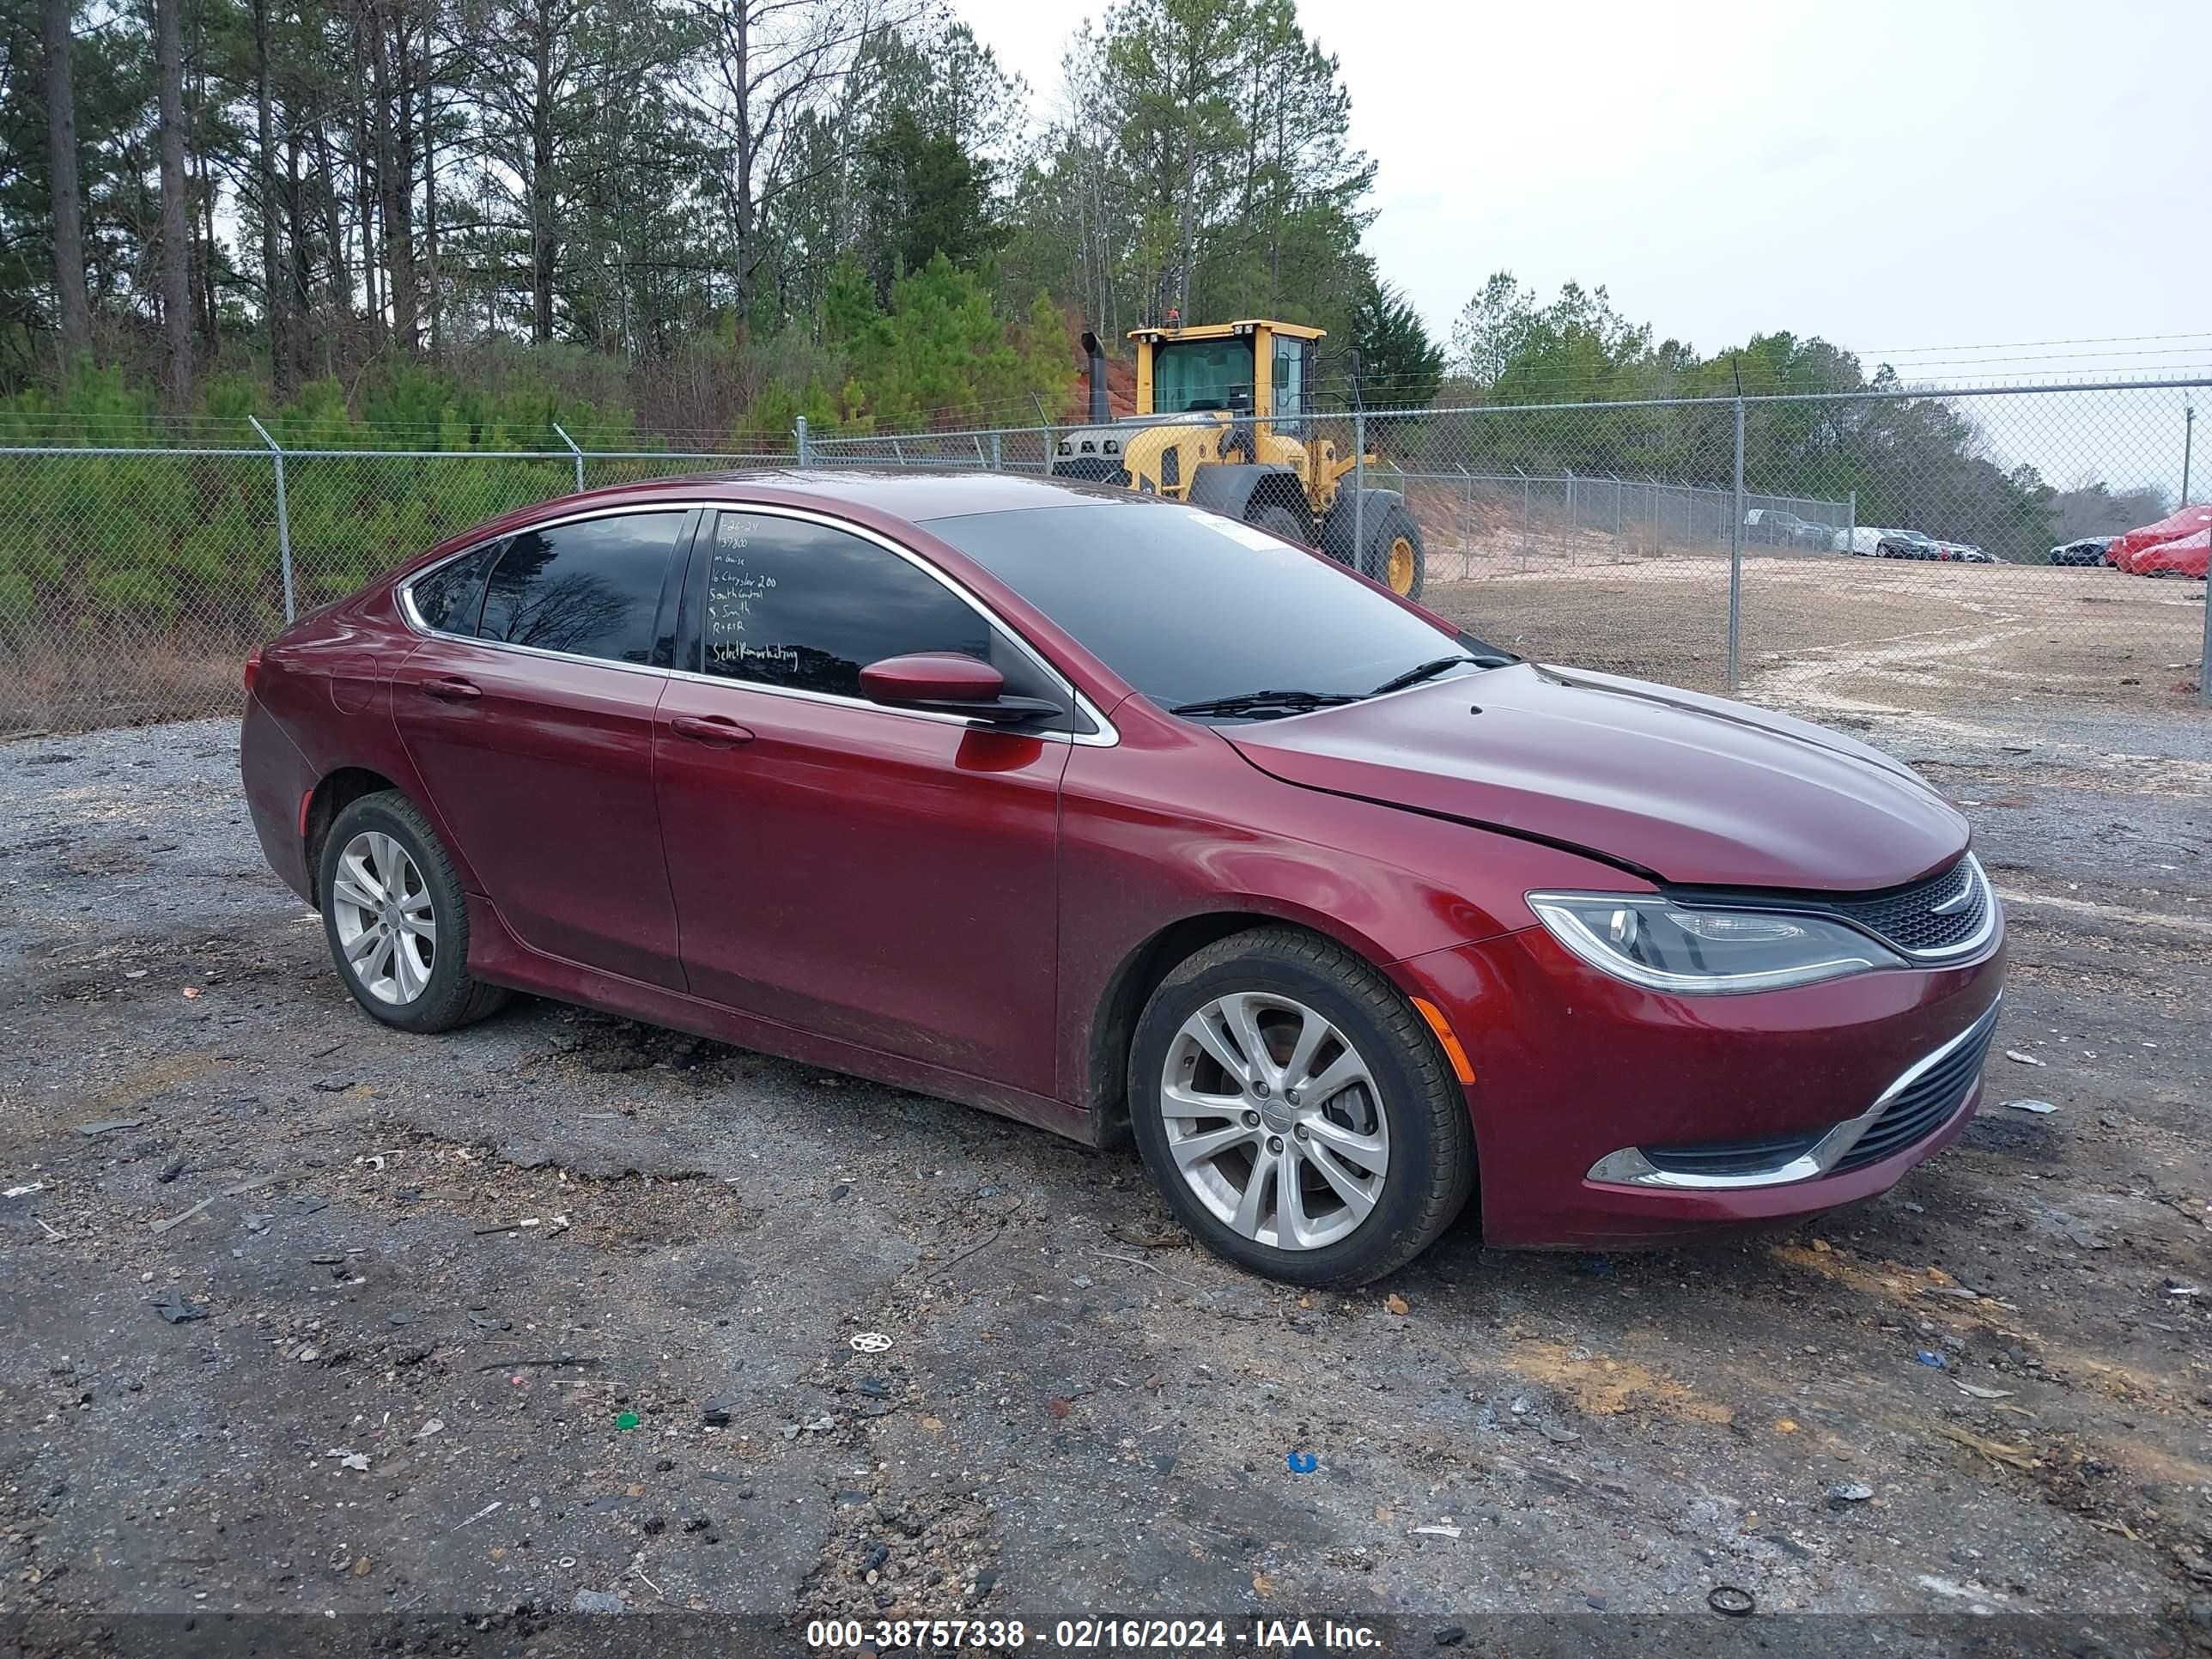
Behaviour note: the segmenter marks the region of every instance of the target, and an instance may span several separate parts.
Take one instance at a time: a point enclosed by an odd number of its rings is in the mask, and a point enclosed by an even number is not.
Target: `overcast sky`
[[[1942,0],[1737,3],[1719,0],[1509,6],[1457,0],[1300,0],[1304,26],[1343,64],[1357,140],[1380,164],[1368,245],[1385,277],[1407,290],[1439,335],[1487,272],[1507,268],[1548,295],[1565,279],[1607,286],[1622,313],[1709,352],[1764,330],[1816,334],[1926,377],[2212,368],[2212,9],[2207,0],[2109,0],[2103,4]],[[1058,95],[1060,54],[1088,7],[1022,0],[953,0],[957,9],[1048,106]]]

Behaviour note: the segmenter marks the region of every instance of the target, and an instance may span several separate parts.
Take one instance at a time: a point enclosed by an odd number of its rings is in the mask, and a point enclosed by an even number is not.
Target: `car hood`
[[[1968,843],[1966,821],[1906,768],[1868,745],[1808,722],[1722,699],[1612,676],[1519,664],[1287,720],[1220,728],[1223,735],[1255,767],[1288,783],[1458,819],[1583,850],[1680,884],[1847,890],[1886,889],[1933,873],[1956,858]]]

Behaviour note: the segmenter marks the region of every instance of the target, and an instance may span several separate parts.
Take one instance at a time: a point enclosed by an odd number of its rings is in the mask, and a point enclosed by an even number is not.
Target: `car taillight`
[[[243,675],[244,689],[249,696],[252,693],[262,659],[261,648],[257,647],[249,654],[244,664]]]

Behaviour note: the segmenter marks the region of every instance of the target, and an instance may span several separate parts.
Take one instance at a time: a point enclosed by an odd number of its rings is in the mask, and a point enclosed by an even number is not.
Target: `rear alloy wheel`
[[[422,813],[396,791],[355,799],[339,812],[325,841],[319,874],[320,905],[332,958],[349,993],[365,1010],[386,1024],[420,1034],[446,1030],[482,1018],[504,1003],[507,992],[475,981],[466,969],[469,933],[465,900],[449,858]]]
[[[397,1006],[414,1002],[429,984],[436,948],[437,925],[434,907],[417,866],[392,835],[366,830],[352,837],[341,850],[332,890],[332,923],[345,961],[364,991],[379,1002]]]
[[[1132,1124],[1152,1181],[1180,1218],[1217,1252],[1259,1273],[1308,1285],[1357,1285],[1395,1270],[1431,1243],[1462,1207],[1473,1185],[1472,1133],[1466,1103],[1429,1029],[1388,979],[1335,943],[1295,929],[1264,928],[1234,936],[1198,953],[1170,974],[1144,1012],[1133,1049],[1129,1089]]]

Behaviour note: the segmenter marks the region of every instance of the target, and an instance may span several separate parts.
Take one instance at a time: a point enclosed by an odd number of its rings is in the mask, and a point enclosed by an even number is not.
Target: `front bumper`
[[[1783,1222],[1878,1194],[1959,1133],[1979,1100],[1978,1064],[1994,1029],[2005,963],[2002,932],[1979,959],[1957,968],[1885,970],[1789,990],[1692,998],[1646,991],[1597,972],[1536,927],[1479,945],[1431,953],[1396,965],[1412,988],[1444,1010],[1476,1073],[1467,1091],[1475,1128],[1485,1237],[1502,1246],[1607,1248],[1680,1243],[1729,1227]]]
[[[1701,1190],[1736,1190],[1786,1185],[1876,1163],[1927,1140],[1956,1117],[1975,1092],[2002,1005],[1995,1004],[1972,1025],[1910,1066],[1863,1112],[1832,1126],[1752,1139],[1710,1140],[1681,1146],[1631,1146],[1609,1153],[1592,1165],[1585,1179],[1596,1183]]]

